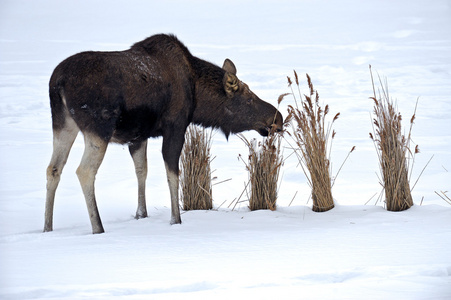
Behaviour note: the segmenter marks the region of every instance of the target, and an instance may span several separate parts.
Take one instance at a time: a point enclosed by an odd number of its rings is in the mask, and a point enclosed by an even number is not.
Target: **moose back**
[[[247,85],[237,78],[235,66],[229,59],[225,60],[222,68],[194,56],[189,51],[175,36],[161,34],[152,36],[135,44],[128,50],[116,52],[83,52],[69,57],[56,67],[50,79],[49,89],[53,134],[53,153],[47,171],[47,188],[44,231],[53,231],[53,211],[55,194],[62,171],[73,143],[79,131],[83,132],[85,147],[81,162],[76,172],[86,201],[93,233],[104,232],[96,202],[94,190],[95,177],[109,143],[127,144],[135,166],[138,183],[138,207],[135,218],[147,217],[145,190],[145,182],[147,175],[147,140],[151,137],[163,137],[162,148],[171,198],[171,224],[181,223],[178,198],[179,157],[184,143],[185,130],[191,122],[206,127],[219,128],[227,137],[232,133],[255,130],[265,137],[274,126],[278,131],[282,129],[282,116],[275,107],[263,101],[252,92]]]

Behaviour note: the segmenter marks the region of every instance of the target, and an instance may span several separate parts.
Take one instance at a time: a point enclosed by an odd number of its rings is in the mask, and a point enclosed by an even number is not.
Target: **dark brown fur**
[[[282,130],[282,116],[273,106],[261,100],[243,83],[236,76],[236,68],[230,60],[226,60],[222,68],[191,55],[189,51],[175,36],[159,34],[148,38],[133,45],[129,50],[118,52],[85,52],[69,57],[57,66],[50,79],[49,88],[53,130],[56,143],[65,137],[60,133],[66,131],[75,132],[75,126],[85,134],[85,143],[89,142],[94,147],[106,150],[106,145],[111,142],[130,145],[130,152],[135,161],[134,153],[139,150],[143,152],[138,160],[146,160],[144,147],[148,138],[163,136],[163,157],[167,167],[169,181],[169,173],[178,174],[179,157],[184,141],[184,134],[187,127],[191,122],[207,127],[219,128],[227,135],[248,130],[256,130],[266,136],[273,123]],[[53,197],[62,169],[67,158],[66,154],[56,154],[58,146],[54,144],[54,154],[48,170],[48,188],[45,231],[52,230]],[[82,163],[77,173],[84,189],[83,178],[94,177],[97,169],[87,170]],[[171,192],[173,210],[172,223],[179,223],[178,202],[175,203],[172,187]],[[95,199],[92,191],[86,191],[85,196],[89,205],[95,206]],[[146,217],[145,202],[138,207],[137,217]],[[138,174],[139,169],[144,168],[142,164],[136,162],[138,180],[147,174]],[[98,156],[86,150],[86,162]],[[99,167],[104,154],[99,154],[97,159]],[[61,152],[69,152],[70,146],[64,148]],[[63,143],[73,143],[72,137]],[[97,231],[104,232],[100,224]]]

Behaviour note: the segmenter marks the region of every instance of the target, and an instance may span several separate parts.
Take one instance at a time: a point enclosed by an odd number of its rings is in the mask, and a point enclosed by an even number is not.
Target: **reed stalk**
[[[281,138],[282,138],[281,134],[275,133],[273,129],[269,136],[265,138],[262,142],[257,143],[255,139],[248,141],[244,136],[240,135],[240,137],[249,149],[248,163],[245,162],[249,175],[249,182],[247,186],[250,191],[249,196],[249,209],[252,210],[266,209],[275,210],[276,208],[278,185],[280,170],[283,163],[283,159],[280,150]]]
[[[293,82],[290,77],[287,77],[295,102],[295,107],[288,105],[288,115],[286,123],[290,124],[292,129],[292,133],[287,132],[292,138],[295,143],[292,147],[307,178],[308,183],[312,190],[311,195],[313,202],[313,211],[318,212],[328,211],[334,207],[334,202],[332,194],[332,182],[331,173],[330,154],[332,143],[336,133],[332,128],[333,123],[338,119],[340,113],[335,114],[331,122],[326,123],[326,117],[329,113],[329,107],[326,103],[324,107],[320,104],[318,92],[314,88],[311,79],[307,73],[307,79],[309,94],[302,97],[298,75],[294,70],[295,82],[299,95],[297,98],[292,88]],[[354,152],[354,146],[349,153]],[[300,98],[301,104],[296,100]],[[344,163],[343,163],[339,170],[340,171]]]
[[[414,167],[409,165],[407,158],[412,157],[413,163],[415,154],[420,152],[417,144],[412,152],[410,148],[411,142],[411,133],[415,118],[416,110],[410,120],[410,128],[407,137],[402,133],[402,116],[397,110],[396,103],[390,98],[387,81],[384,84],[379,76],[380,83],[379,96],[376,96],[376,90],[370,65],[370,70],[374,96],[370,98],[374,101],[373,116],[373,133],[370,133],[370,137],[374,142],[379,161],[381,176],[381,184],[384,188],[386,209],[390,211],[403,211],[413,206],[413,202],[409,180],[409,167]]]
[[[183,210],[205,210],[212,209],[212,184],[210,163],[211,159],[210,151],[212,134],[207,132],[207,130],[191,124],[187,129],[185,136],[185,142],[181,157],[181,174],[180,181],[182,206]]]

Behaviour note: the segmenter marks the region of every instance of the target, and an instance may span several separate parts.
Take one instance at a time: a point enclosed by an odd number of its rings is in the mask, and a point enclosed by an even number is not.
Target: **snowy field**
[[[337,1],[105,1],[40,1],[0,1],[0,299],[451,299],[451,207],[435,193],[447,192],[451,187],[451,2],[438,0],[382,1],[341,0]],[[107,233],[93,236],[84,200],[75,172],[84,147],[81,135],[75,141],[56,196],[54,232],[44,234],[45,171],[52,152],[52,137],[47,81],[56,65],[70,55],[87,50],[124,50],[137,41],[160,32],[176,34],[195,55],[220,65],[227,56],[235,62],[239,76],[260,97],[275,105],[280,94],[290,92],[286,77],[296,70],[305,84],[305,72],[310,75],[322,101],[330,106],[331,114],[342,113],[335,125],[337,135],[333,143],[332,160],[335,172],[352,146],[357,146],[336,180],[333,191],[337,207],[326,213],[312,213],[306,179],[293,155],[286,160],[282,172],[277,211],[248,212],[247,202],[242,202],[233,210],[227,207],[242,193],[247,176],[244,164],[236,158],[247,155],[247,149],[239,138],[232,136],[228,142],[220,132],[215,133],[212,151],[215,182],[232,179],[213,187],[215,210],[182,213],[183,224],[170,226],[169,194],[161,153],[161,138],[148,141],[149,173],[147,184],[149,219],[133,220],[137,204],[137,186],[132,161],[125,146],[111,145],[97,176],[96,189],[99,210]],[[371,130],[372,92],[368,64],[382,76],[386,76],[392,97],[396,99],[407,126],[419,96],[419,101],[413,138],[422,152],[416,156],[412,180],[416,180],[429,159],[434,156],[413,191],[415,207],[400,213],[387,212],[377,199],[381,189],[377,175],[379,171],[376,153],[368,134]],[[294,101],[287,96],[278,109],[286,116],[286,107]],[[246,132],[245,137],[262,139],[256,133]],[[287,158],[292,151],[285,148],[284,154]]]

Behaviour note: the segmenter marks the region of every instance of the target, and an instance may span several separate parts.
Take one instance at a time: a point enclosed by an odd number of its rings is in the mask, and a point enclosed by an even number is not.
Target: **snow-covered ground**
[[[451,188],[451,2],[437,0],[403,1],[363,1],[351,0],[329,1],[105,1],[10,1],[0,0],[0,299],[212,299],[262,298],[266,299],[451,299],[451,207],[436,194]],[[329,104],[332,113],[341,112],[341,117],[335,124],[337,135],[333,143],[332,160],[335,172],[353,145],[357,146],[337,178],[333,191],[338,206],[331,211],[319,214],[311,211],[306,180],[293,155],[284,164],[277,211],[248,212],[244,201],[234,210],[227,208],[242,192],[247,176],[243,163],[237,159],[239,154],[246,156],[247,151],[241,140],[233,136],[227,142],[220,132],[215,133],[212,152],[215,181],[231,180],[213,187],[215,210],[183,213],[183,225],[169,226],[169,195],[161,154],[161,138],[149,142],[149,175],[147,183],[149,219],[133,220],[137,202],[136,179],[127,147],[111,144],[97,177],[96,187],[99,209],[107,233],[92,236],[84,201],[75,172],[83,150],[81,135],[76,140],[57,192],[55,208],[54,232],[43,234],[45,171],[53,149],[47,83],[53,68],[67,56],[86,50],[121,50],[146,37],[159,32],[175,33],[195,55],[220,65],[227,56],[237,64],[238,74],[259,96],[275,105],[278,96],[289,91],[286,78],[294,69],[300,74],[310,74],[322,101]],[[434,155],[413,191],[415,207],[402,213],[388,213],[374,195],[380,193],[377,157],[368,134],[371,130],[372,92],[368,64],[388,79],[390,91],[406,121],[410,120],[417,98],[419,102],[413,136],[422,152],[416,157],[412,180],[416,180],[428,160]],[[287,96],[280,106],[282,114],[293,101]],[[260,137],[247,131],[246,138]]]

